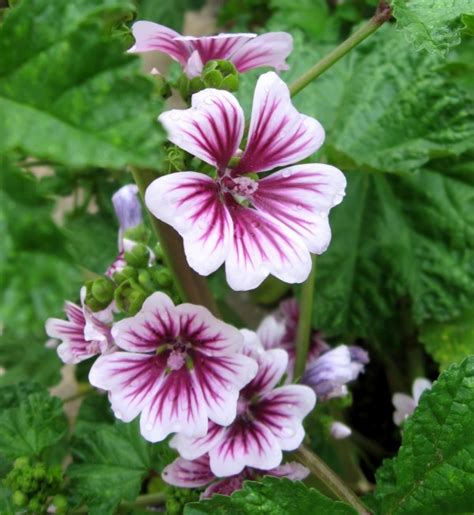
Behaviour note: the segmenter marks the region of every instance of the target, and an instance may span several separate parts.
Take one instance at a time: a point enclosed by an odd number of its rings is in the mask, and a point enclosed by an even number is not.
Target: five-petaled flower
[[[63,341],[57,348],[57,353],[63,362],[69,364],[76,364],[89,358],[97,354],[104,353],[113,348],[111,341],[110,328],[109,324],[112,320],[112,311],[108,309],[100,312],[94,313],[85,305],[85,298],[86,290],[84,286],[80,291],[81,303],[81,307],[69,301],[65,302],[64,310],[68,320],[64,320],[55,318],[49,318],[46,322],[45,330],[49,337]]]
[[[244,480],[256,480],[263,476],[284,477],[293,480],[304,480],[309,474],[309,470],[301,464],[294,462],[290,462],[269,470],[264,471],[253,468],[246,467],[237,475],[219,479],[213,473],[210,468],[209,459],[209,455],[204,455],[194,460],[186,460],[180,457],[165,468],[162,473],[162,477],[164,481],[174,486],[186,488],[194,488],[207,487],[201,495],[201,499],[211,498],[213,494],[230,495],[235,491],[242,488]]]
[[[168,296],[158,292],[149,297],[138,314],[114,324],[112,334],[119,351],[100,357],[91,368],[89,378],[92,385],[109,391],[111,404],[117,418],[129,422],[141,413],[140,421],[141,433],[150,442],[160,441],[173,432],[181,432],[188,436],[202,436],[207,433],[209,419],[214,423],[226,425],[231,423],[236,415],[239,391],[256,375],[257,367],[255,360],[240,353],[244,338],[238,330],[227,324],[218,320],[205,308],[190,304],[174,305]]]
[[[261,35],[251,34],[223,34],[201,37],[184,36],[167,27],[148,21],[137,21],[132,27],[132,32],[135,38],[135,43],[128,52],[136,53],[158,51],[166,54],[181,64],[185,72],[190,78],[200,75],[205,64],[212,60],[226,60],[232,62],[238,71],[242,72],[261,67],[272,67],[278,70],[284,70],[288,68],[285,61],[293,47],[293,41],[290,34],[283,32],[274,32]]]
[[[306,386],[300,385],[277,386],[285,372],[288,358],[287,353],[280,349],[264,351],[255,334],[250,331],[241,330],[247,340],[243,352],[256,360],[258,364],[258,372],[254,379],[241,390],[238,401],[237,416],[234,421],[226,426],[210,423],[207,436],[192,438],[182,434],[177,434],[170,443],[186,460],[193,460],[209,453],[211,471],[218,477],[225,477],[239,474],[246,467],[269,470],[279,466],[282,460],[282,451],[290,451],[296,449],[302,442],[304,435],[302,420],[315,407],[316,397],[313,391]]]
[[[244,114],[235,97],[227,91],[208,89],[193,95],[191,109],[166,111],[159,118],[168,132],[169,140],[217,169],[216,180],[204,174],[190,171],[176,173],[156,179],[146,191],[146,205],[156,217],[174,227],[183,237],[186,255],[190,266],[203,275],[208,275],[225,262],[227,282],[235,290],[255,289],[270,273],[286,282],[295,283],[305,281],[311,268],[310,253],[322,253],[328,247],[331,235],[328,219],[329,210],[343,199],[346,181],[339,169],[324,164],[302,164],[284,168],[259,180],[255,180],[255,174],[300,161],[315,152],[323,142],[324,130],[317,120],[299,113],[291,103],[288,87],[273,71],[260,76],[256,87],[246,147],[235,165],[230,161],[238,154],[244,131]]]

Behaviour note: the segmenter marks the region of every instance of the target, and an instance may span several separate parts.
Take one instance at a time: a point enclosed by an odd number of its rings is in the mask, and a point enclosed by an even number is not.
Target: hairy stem
[[[355,32],[332,51],[314,65],[290,85],[290,92],[293,97],[295,95],[307,86],[307,85],[333,65],[355,47],[373,33],[391,17],[391,9],[389,4],[386,0],[381,0],[373,17],[363,25]]]
[[[312,255],[312,266],[310,274],[302,286],[299,308],[300,312],[298,323],[296,339],[296,355],[294,372],[294,376],[296,380],[301,377],[304,372],[311,338],[311,324],[313,305],[314,288],[316,268],[316,256]]]
[[[308,449],[302,446],[295,452],[299,459],[311,472],[315,477],[319,479],[334,496],[336,498],[349,504],[361,515],[370,515],[370,511],[356,495],[332,469],[322,460]]]
[[[148,211],[151,223],[160,243],[166,264],[172,272],[177,287],[182,300],[201,305],[207,308],[216,316],[220,316],[218,307],[209,289],[206,279],[198,274],[189,267],[184,252],[182,239],[173,228],[157,219]],[[143,198],[148,185],[157,177],[154,173],[148,170],[133,168],[132,171],[135,181]]]

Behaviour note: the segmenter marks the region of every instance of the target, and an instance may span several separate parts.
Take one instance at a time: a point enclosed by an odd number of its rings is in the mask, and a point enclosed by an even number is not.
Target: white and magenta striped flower
[[[174,486],[185,488],[198,488],[208,486],[199,498],[203,499],[210,498],[213,494],[230,495],[235,491],[241,489],[245,480],[257,480],[263,476],[285,477],[292,480],[304,480],[309,474],[309,470],[302,465],[296,462],[290,462],[270,470],[264,471],[248,467],[244,468],[242,472],[237,475],[228,477],[223,479],[219,479],[211,472],[208,454],[194,460],[186,460],[180,457],[164,469],[162,473],[162,477],[165,482]]]
[[[205,308],[190,304],[173,305],[169,297],[162,293],[155,293],[144,302],[140,312],[133,317],[122,320],[113,326],[112,334],[119,351],[99,358],[91,368],[89,379],[92,385],[109,391],[111,404],[117,418],[129,422],[141,413],[140,421],[141,433],[150,442],[160,441],[173,432],[181,432],[188,436],[204,436],[208,429],[208,418],[214,423],[228,425],[235,419],[239,392],[257,373],[256,361],[240,353],[244,338],[237,329],[218,320]]]
[[[287,283],[299,283],[306,279],[311,268],[310,253],[322,253],[328,247],[331,235],[328,219],[329,210],[342,201],[346,183],[344,176],[337,168],[323,164],[303,164],[287,167],[309,156],[319,148],[324,139],[324,130],[316,120],[301,114],[292,105],[288,88],[274,72],[261,75],[256,87],[246,149],[240,153],[239,146],[243,138],[245,121],[242,109],[233,95],[223,90],[208,89],[193,95],[191,109],[167,111],[159,117],[172,142],[216,168],[216,178],[190,171],[176,173],[156,179],[146,191],[146,205],[156,217],[174,227],[183,238],[186,255],[190,266],[203,275],[209,275],[225,262],[227,282],[235,290],[255,289],[270,273]],[[259,180],[254,174],[271,170],[277,167],[286,167]],[[232,158],[239,154],[237,165],[232,164]]]
[[[62,361],[67,364],[76,364],[98,354],[106,352],[112,348],[110,329],[109,325],[112,321],[112,312],[109,310],[94,313],[84,304],[86,289],[81,288],[81,307],[69,301],[65,302],[64,309],[68,320],[64,320],[55,318],[49,318],[46,322],[46,332],[50,338],[61,340],[62,342],[57,348],[57,352]]]
[[[197,37],[183,36],[170,28],[148,21],[137,21],[132,27],[132,32],[135,38],[135,43],[128,52],[136,53],[158,51],[166,54],[181,64],[185,72],[190,78],[200,75],[205,64],[212,60],[226,60],[232,62],[239,72],[244,72],[254,68],[265,67],[272,67],[278,70],[284,70],[288,68],[285,61],[293,48],[293,41],[290,34],[283,32],[273,32],[258,36],[254,34],[221,34],[214,36]]]
[[[282,451],[290,451],[296,449],[302,442],[304,435],[302,420],[315,406],[316,396],[310,388],[300,385],[277,386],[285,372],[288,358],[286,352],[280,349],[265,351],[256,339],[256,334],[242,329],[246,339],[244,353],[253,357],[258,362],[258,372],[254,379],[241,391],[238,401],[237,416],[233,422],[227,426],[211,423],[207,435],[195,438],[190,438],[181,434],[176,435],[170,443],[186,460],[194,460],[204,455],[209,454],[211,472],[219,477],[233,476],[240,473],[247,467],[269,470],[279,466],[282,460]]]
[[[299,317],[299,306],[296,298],[290,298],[281,302],[277,309],[271,314],[264,318],[257,329],[257,333],[262,344],[265,349],[281,348],[287,352],[289,357],[287,371],[288,381],[292,381],[296,354],[296,339]],[[310,338],[310,342],[307,359],[307,366],[309,366],[323,353],[330,350],[330,346],[326,343],[320,331],[312,331]]]

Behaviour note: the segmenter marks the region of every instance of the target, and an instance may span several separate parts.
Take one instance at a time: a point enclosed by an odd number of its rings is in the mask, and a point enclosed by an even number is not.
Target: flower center
[[[240,397],[237,402],[237,416],[239,416],[243,415],[247,412],[249,404],[249,402],[248,400],[241,397]]]
[[[184,365],[188,365],[191,370],[193,364],[192,359],[188,354],[189,344],[179,340],[173,342],[167,343],[162,345],[157,348],[156,353],[158,355],[164,352],[169,352],[169,353],[166,359],[166,368],[168,372],[180,370]]]
[[[167,360],[167,367],[170,369],[175,371],[181,369],[184,364],[185,364],[186,360],[186,352],[181,350],[178,350],[174,349],[170,354]]]
[[[248,177],[231,177],[227,175],[222,178],[221,183],[224,190],[232,194],[237,202],[242,203],[249,200],[253,194],[257,191],[258,187],[258,182]]]

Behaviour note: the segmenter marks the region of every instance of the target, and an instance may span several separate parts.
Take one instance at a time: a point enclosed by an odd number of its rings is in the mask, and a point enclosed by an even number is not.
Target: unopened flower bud
[[[352,434],[352,432],[351,428],[344,424],[338,421],[334,421],[331,426],[330,431],[331,436],[335,439],[344,439],[348,437]]]
[[[191,95],[202,90],[206,89],[206,86],[203,80],[199,77],[195,77],[189,81],[189,94]]]
[[[151,293],[155,291],[156,290],[152,275],[148,270],[141,270],[138,275],[138,281],[147,291]]]
[[[203,80],[205,85],[210,88],[219,88],[224,78],[220,71],[217,70],[213,70],[203,74]]]
[[[138,196],[138,187],[134,184],[130,184],[119,189],[112,197],[112,202],[120,225],[120,229],[122,233],[129,228],[134,227],[142,223],[142,211],[140,202]]]
[[[237,70],[232,62],[224,60],[212,60],[207,62],[203,69],[201,76],[204,83],[207,87],[227,90],[230,91],[237,91],[239,84],[239,75]]]
[[[139,283],[132,279],[129,279],[124,282],[115,290],[114,299],[117,306],[120,310],[131,315],[135,315],[140,309],[148,294],[144,288]]]
[[[103,309],[109,305],[112,302],[115,289],[115,285],[113,281],[109,278],[104,276],[94,280],[91,285],[91,293],[95,300],[104,306]]]
[[[151,234],[150,230],[143,224],[140,224],[136,226],[128,229],[124,233],[124,238],[138,243],[148,244]]]
[[[130,250],[125,252],[124,256],[126,261],[129,266],[136,268],[145,268],[148,266],[150,255],[148,248],[142,244],[137,244]]]
[[[12,500],[14,505],[20,507],[25,506],[28,500],[27,496],[21,491],[20,490],[16,490],[13,494],[12,496]]]
[[[156,282],[160,287],[165,288],[172,285],[172,276],[171,271],[167,268],[162,266],[159,270],[155,270],[153,274],[153,277]]]
[[[53,498],[52,503],[53,505],[59,513],[65,513],[68,507],[68,502],[66,497],[62,495],[57,495]]]
[[[126,281],[130,279],[135,279],[135,281],[138,277],[138,273],[136,269],[130,266],[125,266],[123,269],[113,274],[113,279],[115,283],[119,285]]]

